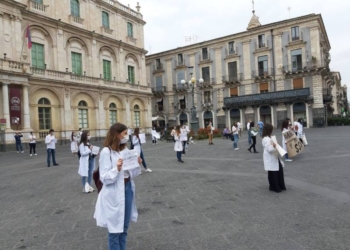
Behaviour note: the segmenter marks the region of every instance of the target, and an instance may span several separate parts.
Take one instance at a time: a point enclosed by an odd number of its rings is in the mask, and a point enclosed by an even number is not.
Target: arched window
[[[78,17],[80,17],[80,5],[78,0],[70,0],[71,8],[71,15]]]
[[[87,128],[89,127],[88,122],[88,106],[86,102],[84,101],[80,101],[78,104],[78,113],[79,127],[82,128]]]
[[[115,103],[110,103],[109,108],[109,112],[110,126],[116,123],[117,123],[117,107]]]
[[[135,105],[134,108],[134,117],[135,127],[140,127],[140,107],[137,105]]]
[[[42,130],[46,130],[51,129],[51,105],[50,101],[46,98],[41,98],[38,102],[39,108],[38,106],[39,122],[39,129]]]

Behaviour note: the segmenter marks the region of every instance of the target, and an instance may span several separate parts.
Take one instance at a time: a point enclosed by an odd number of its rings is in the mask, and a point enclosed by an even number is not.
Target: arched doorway
[[[260,118],[263,122],[265,124],[271,124],[272,120],[271,117],[271,107],[267,105],[265,106],[261,106],[260,109]]]
[[[188,117],[186,113],[181,113],[179,117],[180,125],[182,125],[186,123],[188,123]]]
[[[301,102],[298,102],[293,104],[293,117],[298,119],[298,121],[302,123],[305,128],[307,126],[306,111],[306,107],[305,103]]]
[[[240,110],[238,109],[231,109],[230,111],[230,115],[231,127],[235,124],[233,123],[240,121]]]
[[[204,121],[204,127],[206,127],[210,124],[208,123],[213,121],[213,115],[211,111],[205,111],[203,115]]]

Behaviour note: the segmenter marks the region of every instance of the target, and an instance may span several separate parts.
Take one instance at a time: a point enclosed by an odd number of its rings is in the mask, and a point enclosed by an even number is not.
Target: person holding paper
[[[233,146],[234,150],[239,150],[238,145],[239,138],[238,133],[239,132],[237,127],[237,123],[236,121],[232,127],[232,135],[234,138]],[[249,130],[248,132],[250,132]]]
[[[123,155],[128,152],[127,143],[129,139],[126,126],[120,123],[116,123],[110,127],[104,143],[104,147],[100,153],[99,166],[99,170],[100,180],[103,184],[102,188],[99,194],[95,208],[94,218],[96,219],[97,226],[107,228],[108,230],[108,249],[112,250],[116,249],[123,250],[127,248],[127,233],[130,221],[137,221],[138,214],[136,204],[135,184],[133,179],[139,175],[141,171],[140,166],[129,168],[124,164]],[[138,156],[138,163],[141,164],[142,160]],[[129,170],[124,170],[125,167]]]
[[[152,130],[151,134],[152,132],[152,141],[153,145],[156,145],[157,143],[157,137],[156,136],[157,132],[155,127],[153,127]]]
[[[142,148],[140,139],[139,134],[140,134],[140,130],[139,128],[135,128],[132,143],[133,141],[134,148],[142,160],[142,164],[145,169],[145,172],[152,172],[152,170],[148,168],[145,160],[144,155]]]
[[[182,137],[181,135],[181,140],[183,148],[183,154],[186,154],[186,151],[185,153],[187,146],[188,148],[187,144],[188,138],[188,134],[190,131],[186,125],[183,125],[182,130],[181,128]]]
[[[251,138],[253,143],[248,149],[249,152],[252,153],[251,151],[252,147],[254,149],[254,153],[258,153],[260,152],[256,151],[256,137],[258,133],[258,129],[253,125],[255,125],[254,122],[251,122],[250,125]]]
[[[176,128],[174,136],[175,141],[174,150],[177,154],[177,157],[178,163],[184,163],[184,161],[182,161],[181,157],[183,150],[183,145],[181,141],[181,136],[182,134],[180,125],[177,125]]]
[[[93,147],[92,145],[88,143],[88,136],[89,138],[88,131],[87,133],[86,131],[82,133],[80,140],[79,149],[81,157],[79,159],[79,168],[78,172],[82,178],[81,180],[82,180],[83,193],[89,193],[94,191],[95,190],[91,187],[92,173],[94,169],[93,168],[93,164],[89,163],[91,162],[92,156],[91,151]]]
[[[77,136],[76,136],[74,131],[72,131],[70,139],[71,145],[71,150],[74,157],[77,153],[78,149]]]
[[[282,123],[281,129],[282,131],[282,146],[285,151],[288,152],[287,149],[286,143],[283,133],[288,131],[290,128],[289,122],[288,120],[284,120]],[[286,162],[292,162],[292,159],[289,158],[288,154],[289,153],[285,154],[284,158]]]
[[[278,153],[276,149],[276,144],[272,141],[271,137],[273,129],[273,126],[270,124],[266,124],[263,129],[263,138],[262,143],[264,150],[263,156],[264,166],[265,170],[268,171],[269,190],[279,193],[283,190],[286,190],[284,179],[283,166],[281,162],[278,157]]]
[[[57,141],[54,135],[54,130],[52,129],[51,128],[48,135],[47,135],[45,139],[45,143],[47,146],[47,167],[50,167],[50,159],[52,155],[52,161],[54,166],[58,166],[59,165],[56,161],[55,156],[55,145],[57,142]]]

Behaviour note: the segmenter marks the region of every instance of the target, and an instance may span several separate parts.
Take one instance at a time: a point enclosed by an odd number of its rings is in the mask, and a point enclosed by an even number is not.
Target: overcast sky
[[[145,49],[151,54],[183,46],[189,44],[185,42],[185,36],[197,36],[197,42],[208,40],[240,32],[245,31],[252,15],[252,0],[139,0],[144,19],[147,23],[144,30],[145,36]],[[323,19],[331,46],[331,70],[340,71],[342,78],[342,84],[347,84],[350,92],[350,1],[340,0],[254,0],[256,13],[262,25],[290,18],[289,17],[288,7],[291,7],[290,16],[292,18],[313,13],[318,14],[322,14]],[[123,0],[121,2],[128,4],[132,7],[136,6],[137,1]]]

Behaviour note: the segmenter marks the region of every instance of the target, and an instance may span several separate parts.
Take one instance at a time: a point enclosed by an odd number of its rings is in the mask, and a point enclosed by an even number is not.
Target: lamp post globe
[[[199,83],[203,83],[204,81],[201,77],[199,80]]]
[[[193,76],[190,81],[191,82],[194,84],[196,81],[196,80]]]
[[[186,84],[186,81],[185,80],[181,80],[181,84],[184,85]]]

